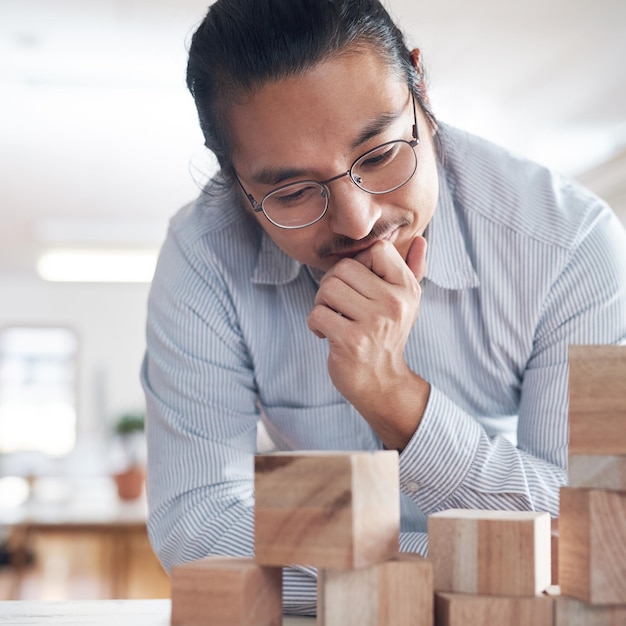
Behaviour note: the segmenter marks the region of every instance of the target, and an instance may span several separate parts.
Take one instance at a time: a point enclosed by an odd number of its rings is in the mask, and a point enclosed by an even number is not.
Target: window
[[[62,455],[72,451],[76,438],[76,392],[78,340],[76,334],[68,328],[42,327],[16,327],[0,329],[0,453],[36,451],[52,455]]]

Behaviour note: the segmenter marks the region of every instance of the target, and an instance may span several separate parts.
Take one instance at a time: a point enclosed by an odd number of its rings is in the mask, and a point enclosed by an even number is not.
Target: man
[[[567,480],[567,345],[626,341],[626,234],[611,211],[590,193],[488,143],[437,122],[429,107],[419,51],[407,51],[403,37],[377,0],[217,0],[192,39],[187,76],[208,148],[216,154],[222,171],[197,200],[173,217],[149,298],[148,350],[142,373],[148,408],[150,531],[153,544],[165,566],[211,554],[251,555],[253,548],[253,460],[260,417],[278,449],[399,449],[402,515],[401,550],[426,553],[426,516],[435,511],[455,507],[539,510],[558,515],[558,490]],[[287,612],[315,612],[315,572],[304,567],[285,571],[284,605]]]

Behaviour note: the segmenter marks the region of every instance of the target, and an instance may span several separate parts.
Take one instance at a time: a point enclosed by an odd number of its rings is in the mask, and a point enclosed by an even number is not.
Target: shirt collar
[[[427,269],[424,278],[444,289],[465,289],[479,286],[480,282],[468,253],[455,208],[453,197],[444,169],[439,167],[439,194],[437,208],[426,230],[425,237],[428,243],[426,257]]]
[[[280,285],[289,283],[297,277],[300,271],[302,264],[289,256],[280,249],[271,239],[263,229],[261,235],[261,243],[256,267],[252,279],[253,284]]]
[[[444,289],[461,289],[477,287],[480,283],[466,248],[460,225],[458,221],[451,191],[444,170],[439,168],[439,195],[437,207],[425,233],[428,244],[426,259],[427,264],[426,279]],[[266,232],[262,230],[260,248],[256,267],[252,279],[255,284],[279,285],[288,283],[296,279],[303,265],[287,255],[273,242]]]

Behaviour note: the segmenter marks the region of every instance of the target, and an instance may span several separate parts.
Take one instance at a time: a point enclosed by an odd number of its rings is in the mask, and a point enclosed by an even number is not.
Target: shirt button
[[[419,489],[419,484],[415,481],[411,480],[407,482],[405,486],[407,490],[408,491],[413,493],[418,491]]]

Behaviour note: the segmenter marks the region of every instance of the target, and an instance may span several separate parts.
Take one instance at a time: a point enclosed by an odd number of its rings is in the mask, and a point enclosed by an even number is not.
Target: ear
[[[410,51],[410,60],[417,73],[418,77],[416,88],[423,103],[430,106],[429,96],[427,90],[421,53],[420,49],[416,48]],[[427,114],[433,135],[436,133],[437,126],[434,120]]]
[[[416,70],[420,77],[423,76],[423,67],[420,49],[416,48],[410,51],[410,56],[411,62],[413,66]]]

